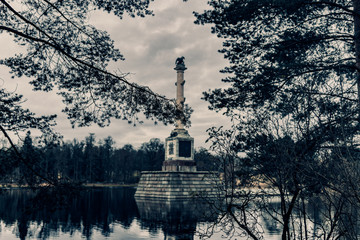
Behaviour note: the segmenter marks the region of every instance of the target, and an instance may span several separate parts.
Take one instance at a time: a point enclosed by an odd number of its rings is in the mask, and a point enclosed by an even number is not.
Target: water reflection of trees
[[[137,207],[133,197],[134,189],[130,188],[124,189],[92,189],[89,191],[83,191],[69,200],[68,204],[56,208],[47,205],[45,201],[41,203],[38,200],[35,193],[27,190],[10,190],[4,194],[0,195],[0,217],[7,226],[17,226],[16,234],[20,239],[24,239],[29,233],[30,225],[35,225],[37,237],[43,239],[47,239],[48,237],[60,232],[72,235],[76,232],[81,232],[81,234],[89,240],[92,235],[94,228],[101,230],[102,235],[109,236],[113,231],[111,224],[115,223],[120,224],[124,229],[129,228],[134,219],[138,217]]]
[[[335,227],[339,225],[340,231],[346,231],[350,225],[346,223],[359,221],[355,211],[352,209],[346,209],[348,206],[344,198],[340,196],[336,199],[331,195],[331,199],[317,196],[313,196],[306,199],[307,200],[302,199],[296,204],[292,214],[291,225],[290,227],[293,232],[298,234],[298,236],[292,235],[292,239],[331,239],[331,231],[336,231]],[[265,197],[260,197],[256,205],[252,206],[253,211],[257,211],[261,212],[261,224],[264,228],[266,235],[281,235],[282,227],[281,222],[275,219],[281,219],[281,201],[279,196],[263,196]],[[356,235],[351,236],[350,234],[357,234],[359,227],[355,224],[357,228],[347,232],[346,239],[359,239]]]
[[[214,213],[206,206],[196,205],[192,202],[183,201],[176,204],[164,201],[160,202],[140,201],[135,202],[133,195],[136,189],[130,188],[100,188],[96,189],[85,190],[76,195],[71,196],[70,199],[62,199],[66,204],[54,207],[44,194],[36,194],[32,191],[22,189],[10,190],[0,195],[0,217],[6,227],[11,227],[18,238],[22,240],[31,236],[41,239],[48,239],[52,236],[66,234],[70,235],[81,234],[84,238],[91,239],[95,231],[99,232],[105,237],[111,237],[115,230],[113,226],[119,225],[124,229],[129,229],[136,219],[140,219],[138,223],[141,229],[155,235],[162,231],[164,235],[175,239],[193,239],[194,234],[201,234],[201,230],[207,232],[207,228],[219,219],[222,215],[208,215]],[[304,236],[300,239],[306,239],[305,234],[308,234],[306,238],[318,239],[322,236],[323,232],[327,232],[329,227],[329,218],[336,216],[337,207],[342,205],[340,197],[338,202],[333,202],[332,211],[328,212],[330,203],[324,198],[311,198],[304,202],[305,206],[297,205],[293,213],[292,227],[302,229],[299,224],[304,224],[304,215],[306,213],[307,231],[295,231]],[[276,221],[265,209],[271,209],[271,215],[281,210],[279,197],[266,197],[267,201],[260,199],[248,208],[253,210],[252,214],[257,216],[256,221],[261,222],[266,237],[270,235],[281,235],[281,223]],[[348,218],[354,215],[339,215],[341,222],[346,223]],[[208,223],[199,228],[199,222]],[[343,204],[343,208],[348,206]]]

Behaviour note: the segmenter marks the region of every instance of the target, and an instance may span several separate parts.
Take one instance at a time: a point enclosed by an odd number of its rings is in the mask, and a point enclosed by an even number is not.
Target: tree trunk
[[[356,79],[358,94],[358,102],[359,118],[360,120],[360,0],[353,0],[354,16],[354,32],[355,36],[354,36],[356,64],[357,72]]]
[[[290,218],[294,207],[298,196],[300,192],[300,191],[298,188],[293,195],[290,203],[289,204],[288,208],[283,216],[283,223],[284,225],[282,235],[282,240],[289,240],[290,238],[290,230],[289,226],[290,222]]]

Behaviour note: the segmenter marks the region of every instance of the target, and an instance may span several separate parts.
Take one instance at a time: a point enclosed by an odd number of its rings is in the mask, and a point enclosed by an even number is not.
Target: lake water
[[[91,188],[68,200],[67,204],[60,209],[50,205],[52,201],[42,201],[36,198],[33,192],[23,189],[13,189],[0,194],[0,240],[27,239],[41,239],[62,240],[69,239],[73,240],[80,239],[107,240],[120,239],[129,240],[152,239],[166,239],[173,240],[178,239],[187,240],[200,239],[197,232],[206,228],[217,216],[206,214],[207,207],[203,204],[198,205],[190,201],[186,202],[171,203],[159,201],[154,202],[144,201],[134,201],[135,188]],[[279,232],[270,229],[266,239],[279,239]],[[213,235],[210,239],[215,240],[224,239],[221,232]]]

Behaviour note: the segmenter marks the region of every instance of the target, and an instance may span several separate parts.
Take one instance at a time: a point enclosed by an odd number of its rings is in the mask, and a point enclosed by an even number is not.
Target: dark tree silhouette
[[[158,138],[151,138],[149,142],[145,143],[142,144],[139,150],[142,156],[143,160],[143,170],[155,170],[160,171],[162,166],[162,164],[165,158],[165,154],[164,145]]]
[[[315,195],[321,197],[326,209],[321,215],[328,220],[330,228],[323,226],[322,230],[314,235],[327,239],[345,236],[350,237],[354,233],[351,229],[357,221],[347,221],[350,210],[359,208],[358,194],[360,190],[355,183],[359,181],[359,170],[356,158],[359,144],[360,76],[360,34],[360,0],[344,0],[326,1],[304,0],[287,1],[277,0],[256,0],[234,1],[213,0],[209,2],[211,9],[201,13],[195,13],[197,24],[214,24],[212,32],[224,40],[223,47],[220,51],[229,61],[229,66],[221,71],[229,75],[223,81],[231,85],[225,89],[217,89],[204,93],[204,99],[209,101],[211,110],[222,111],[233,120],[234,126],[228,130],[213,128],[209,130],[213,149],[223,154],[223,166],[227,188],[225,193],[231,196],[228,202],[227,214],[245,234],[254,239],[261,238],[261,231],[247,217],[252,216],[251,212],[257,210],[249,202],[256,203],[255,199],[261,199],[260,203],[282,227],[282,239],[291,239],[296,237],[307,239],[308,228],[306,208],[301,204]],[[280,195],[281,203],[278,211],[270,207],[268,198],[253,198],[245,192],[238,194],[235,179],[240,179],[240,186],[254,187],[255,182],[265,184]],[[300,228],[294,221],[297,209],[303,213]],[[238,161],[241,167],[235,167]]]

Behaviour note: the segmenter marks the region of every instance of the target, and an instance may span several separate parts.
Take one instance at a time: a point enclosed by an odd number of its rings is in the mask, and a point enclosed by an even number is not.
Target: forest
[[[164,143],[157,138],[150,139],[149,142],[142,143],[138,149],[134,148],[131,144],[127,144],[119,148],[115,147],[115,143],[111,136],[97,140],[95,134],[91,133],[83,140],[74,139],[66,142],[58,141],[49,141],[41,144],[38,137],[32,137],[29,130],[24,139],[17,147],[22,157],[26,162],[30,163],[33,167],[29,168],[20,161],[12,149],[6,148],[0,149],[1,175],[1,183],[15,183],[21,185],[42,183],[43,179],[41,179],[30,170],[33,169],[41,176],[46,176],[51,179],[55,179],[81,183],[109,183],[122,184],[137,183],[140,177],[141,171],[160,171],[164,160]],[[213,170],[216,157],[209,152],[205,148],[201,148],[195,152],[195,159],[198,166],[198,170]]]

